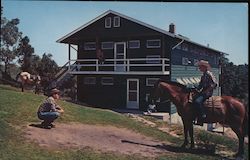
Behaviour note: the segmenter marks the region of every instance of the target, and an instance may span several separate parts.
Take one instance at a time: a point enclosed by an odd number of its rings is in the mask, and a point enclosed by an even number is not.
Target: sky
[[[192,41],[207,46],[209,43],[209,47],[223,52],[228,54],[227,58],[236,65],[243,64],[248,64],[248,7],[247,3],[218,3],[170,2],[127,2],[111,1],[107,2],[95,1],[26,1],[2,0],[3,12],[3,16],[10,20],[16,18],[20,19],[19,29],[23,34],[23,36],[29,36],[30,43],[35,50],[35,54],[42,56],[43,53],[51,53],[57,64],[61,66],[67,62],[68,58],[68,45],[55,42],[59,39],[110,9],[161,29],[168,30],[170,23],[174,23],[176,27],[176,33],[188,37]],[[76,53],[72,52],[72,58],[76,58]]]

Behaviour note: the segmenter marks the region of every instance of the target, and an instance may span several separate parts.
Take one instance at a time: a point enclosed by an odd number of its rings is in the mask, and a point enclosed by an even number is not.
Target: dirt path
[[[127,129],[110,126],[90,125],[72,123],[74,124],[60,124],[56,123],[56,128],[49,129],[51,130],[28,126],[25,132],[25,136],[28,140],[32,140],[42,146],[53,149],[81,148],[91,148],[96,151],[105,152],[114,152],[124,154],[141,154],[142,156],[151,157],[159,156],[159,154],[168,152],[160,147],[164,145],[164,144],[149,137],[134,132]]]

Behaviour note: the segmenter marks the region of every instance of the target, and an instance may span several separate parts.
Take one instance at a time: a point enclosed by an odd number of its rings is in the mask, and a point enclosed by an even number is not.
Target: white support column
[[[96,72],[100,71],[99,70],[99,64],[97,58],[96,60]]]
[[[68,44],[68,55],[69,65],[68,70],[70,70],[71,62],[71,48],[70,50],[71,46],[72,45]]]
[[[130,70],[130,61],[131,60],[127,59],[127,72],[131,71]]]
[[[162,62],[162,72],[165,72],[165,61],[163,57]]]

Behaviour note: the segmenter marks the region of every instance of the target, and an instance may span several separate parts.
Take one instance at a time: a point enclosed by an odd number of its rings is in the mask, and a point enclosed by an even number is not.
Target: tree
[[[37,55],[32,55],[31,60],[32,64],[31,62],[31,69],[32,69],[31,73],[35,74],[39,74],[39,67],[42,66],[41,58]]]
[[[52,54],[48,54],[44,53],[40,62],[39,66],[37,70],[40,76],[42,76],[42,82],[41,82],[43,87],[46,88],[47,88],[54,79],[56,74],[59,70],[59,68],[57,64],[52,58]]]
[[[34,69],[32,68],[33,58],[34,54],[32,53],[34,53],[34,49],[29,43],[30,41],[28,37],[26,36],[20,40],[19,45],[17,49],[17,55],[19,58],[19,60],[18,61],[21,66],[21,70],[24,71],[28,72],[32,74],[34,74]]]
[[[248,106],[248,97],[249,93],[247,89],[248,89],[248,66],[247,64],[241,65],[235,65],[231,62],[225,57],[222,57],[221,62],[222,71],[221,80],[220,84],[221,82],[222,95],[227,95],[232,96],[238,98],[247,106]]]
[[[6,74],[10,71],[8,71],[8,67],[11,63],[17,56],[17,51],[16,53],[17,46],[22,34],[22,32],[19,32],[18,27],[19,22],[20,22],[18,18],[10,20],[9,20],[4,17],[2,17],[2,12],[3,8],[1,5],[1,34],[0,38],[1,42],[0,41],[1,46],[0,51],[0,63],[4,63],[4,71]]]

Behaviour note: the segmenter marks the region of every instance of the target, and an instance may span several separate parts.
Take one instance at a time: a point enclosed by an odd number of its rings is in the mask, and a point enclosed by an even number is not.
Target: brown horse
[[[21,72],[16,76],[16,80],[19,82],[20,82],[22,90],[22,92],[24,91],[24,87],[27,85],[30,85],[35,86],[35,93],[36,95],[39,91],[39,86],[41,81],[41,77],[38,75],[31,75],[30,73],[26,72]]]
[[[247,134],[248,117],[246,109],[244,105],[238,100],[232,97],[228,96],[221,96],[219,99],[219,106],[215,108],[216,107],[205,107],[207,116],[203,123],[213,123],[218,122],[222,124],[230,126],[237,136],[239,140],[239,145],[237,154],[234,156],[243,156],[244,152],[244,138]],[[190,148],[194,148],[193,127],[193,121],[196,116],[195,113],[195,109],[192,104],[189,100],[190,90],[185,86],[176,82],[166,82],[158,81],[155,85],[155,87],[150,96],[151,105],[153,105],[158,98],[163,97],[167,98],[175,104],[178,113],[181,117],[183,122],[185,140],[181,147],[185,147],[189,143],[188,138],[188,132],[191,139],[191,143]],[[216,103],[218,104],[218,100]]]

